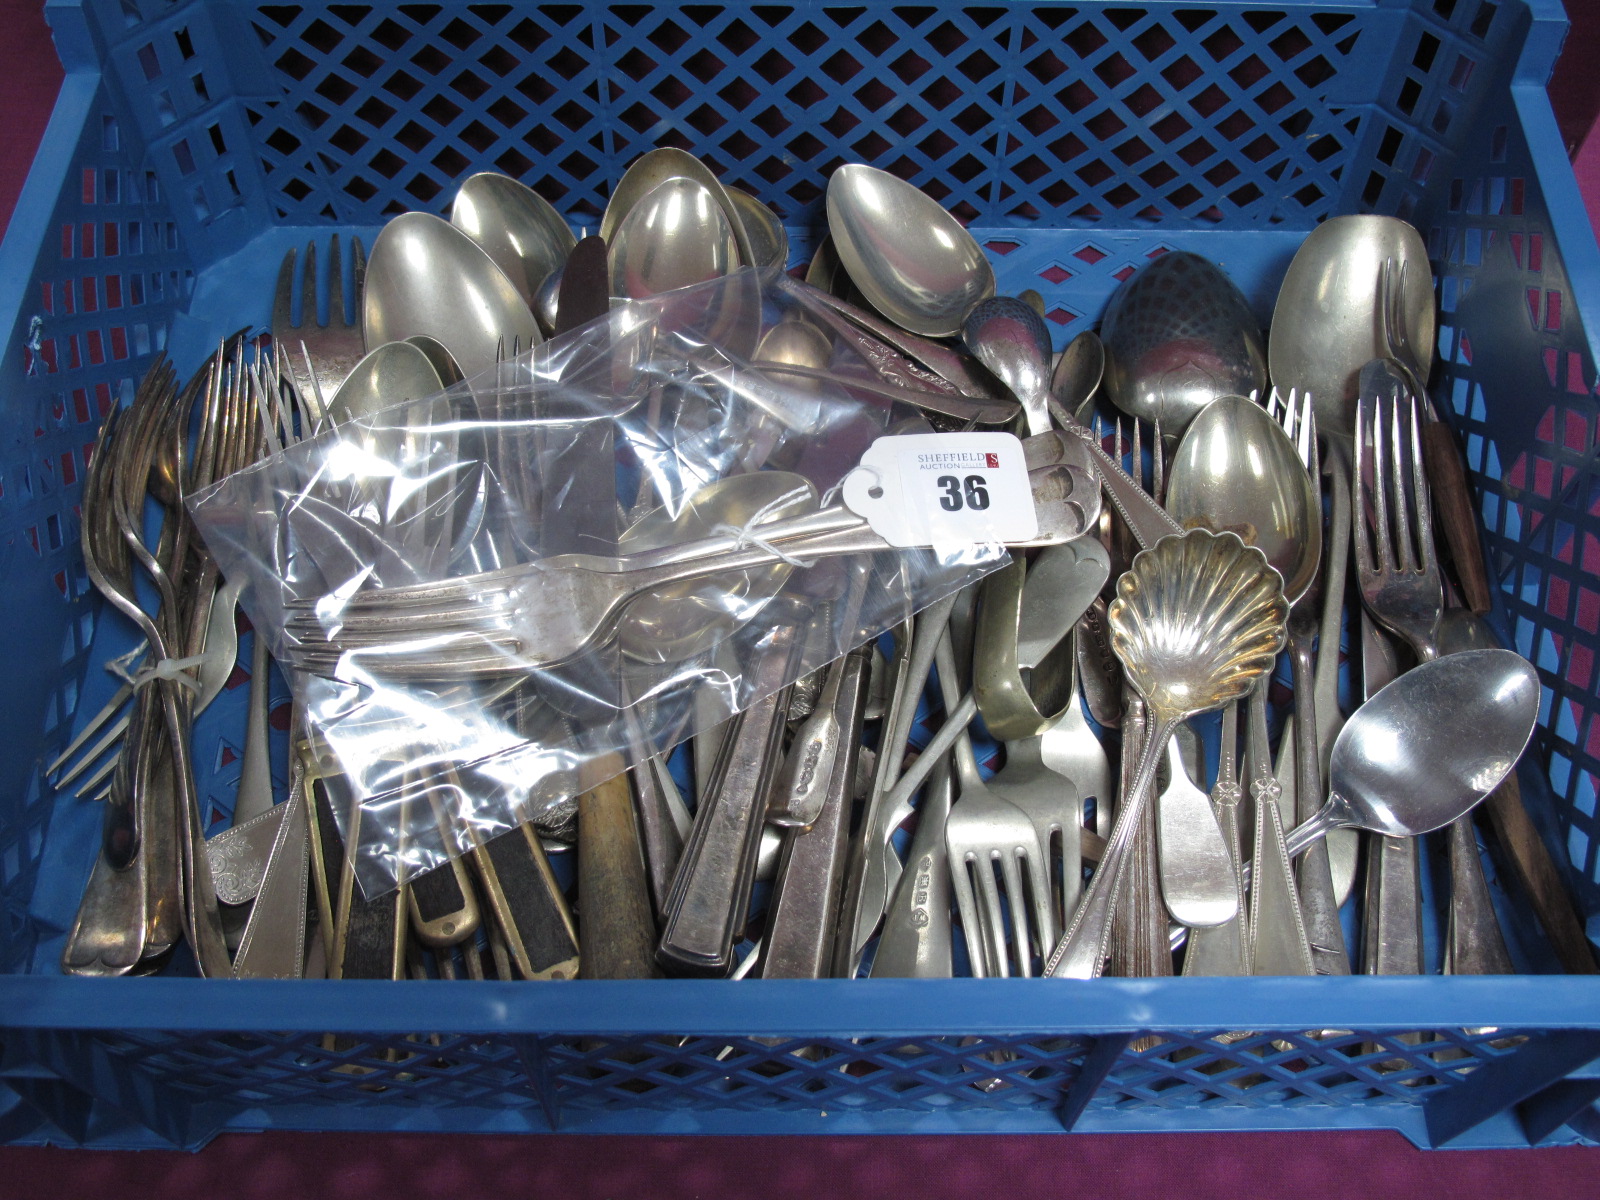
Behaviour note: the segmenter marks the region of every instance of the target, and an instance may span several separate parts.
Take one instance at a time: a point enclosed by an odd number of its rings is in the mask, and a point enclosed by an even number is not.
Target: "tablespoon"
[[[1103,342],[1094,330],[1084,330],[1073,339],[1057,358],[1051,375],[1050,388],[1053,398],[1080,421],[1087,423],[1102,382],[1105,359]]]
[[[826,205],[829,231],[839,257],[855,284],[880,313],[910,331],[928,337],[954,336],[972,305],[994,293],[994,272],[978,243],[949,212],[919,189],[886,172],[859,163],[837,167],[828,182]]]
[[[537,345],[543,340],[528,305],[489,255],[464,233],[441,218],[422,212],[407,212],[393,218],[375,240],[368,265],[363,296],[363,337],[369,348],[423,333],[445,345],[469,379],[495,365],[500,344],[516,339],[523,346]]]
[[[1243,397],[1220,397],[1192,420],[1174,456],[1168,490],[1168,508],[1182,523],[1235,532],[1248,543],[1258,546],[1282,577],[1284,596],[1292,605],[1301,599],[1315,579],[1321,556],[1322,531],[1320,497],[1287,434],[1263,409]],[[1256,932],[1288,919],[1286,913],[1263,910]],[[1252,707],[1263,707],[1267,701],[1263,690],[1250,699]],[[1226,830],[1223,835],[1229,844],[1238,844],[1236,831]],[[1310,703],[1310,697],[1297,690],[1297,703]],[[1237,815],[1233,810],[1223,810],[1224,820]],[[1257,812],[1258,840],[1263,836]]]
[[[628,299],[643,299],[668,291],[720,278],[739,267],[739,249],[730,220],[706,185],[692,179],[674,178],[663,181],[639,199],[606,241],[609,250],[611,295]]]
[[[1030,435],[1044,433],[1051,428],[1049,402],[1051,393],[1050,338],[1042,317],[1030,306],[1012,297],[994,295],[974,305],[963,318],[961,329],[963,340],[976,357],[1010,388],[1022,405]]]
[[[1169,251],[1145,265],[1114,292],[1100,327],[1105,349],[1104,391],[1115,406],[1136,419],[1160,424],[1169,440],[1181,436],[1190,421],[1220,396],[1248,394],[1266,385],[1266,354],[1254,315],[1239,289],[1217,265],[1200,256],[1186,251]]]
[[[451,205],[450,223],[473,239],[501,268],[530,309],[536,309],[539,290],[547,277],[565,262],[576,241],[571,228],[545,199],[517,180],[495,172],[479,172],[462,182]]]
[[[1049,428],[1051,416],[1067,433],[1085,442],[1095,460],[1104,491],[1139,545],[1146,549],[1167,534],[1181,531],[1181,526],[1121,468],[1120,462],[1105,452],[1098,437],[1083,425],[1050,393],[1049,380],[1049,340],[1036,313],[1019,303],[1014,306],[980,306],[978,318],[963,325],[963,339],[976,358],[1007,386],[1024,406],[1030,431],[1039,425],[1039,410],[1044,412],[1043,428]]]
[[[738,188],[728,187],[726,191],[742,222],[750,244],[751,257],[748,264],[769,271],[782,271],[788,266],[789,242],[786,230],[776,214],[753,195]]]
[[[1563,882],[1561,873],[1526,809],[1515,774],[1509,774],[1487,797],[1483,807],[1513,868],[1516,878],[1567,973],[1595,974],[1597,970],[1593,951]],[[1441,656],[1465,651],[1500,648],[1500,643],[1488,624],[1470,609],[1457,607],[1445,610],[1437,634]]]
[[[1384,263],[1390,260],[1405,266],[1403,295],[1397,300],[1410,343],[1430,348],[1434,343],[1434,302],[1426,244],[1416,229],[1397,218],[1368,214],[1336,216],[1324,221],[1309,233],[1289,263],[1275,305],[1268,346],[1269,371],[1276,386],[1313,396],[1319,430],[1341,449],[1352,445],[1359,377],[1363,365],[1390,352],[1381,310]]]
[[[692,181],[705,189],[723,215],[737,249],[737,265],[755,265],[760,261],[754,253],[739,210],[716,175],[696,156],[676,147],[661,147],[646,153],[632,163],[619,180],[602,215],[598,235],[610,246],[621,228],[641,199],[663,183],[674,180]]]

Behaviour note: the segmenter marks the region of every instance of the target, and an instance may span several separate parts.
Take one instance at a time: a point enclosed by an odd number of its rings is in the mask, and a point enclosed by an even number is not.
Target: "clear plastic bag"
[[[314,759],[352,803],[336,806],[363,891],[371,897],[530,819],[546,828],[569,822],[578,791],[760,700],[753,664],[782,645],[784,684],[800,678],[1008,560],[999,544],[840,553],[859,521],[836,499],[842,481],[878,437],[930,428],[853,348],[820,334],[787,288],[751,272],[624,306],[602,320],[449,389],[326,429],[191,500],[194,516],[226,576],[245,576],[244,607],[290,673]],[[664,582],[596,619],[591,584],[615,588],[619,554],[670,579],[691,541],[710,537],[732,555],[769,562]],[[779,560],[767,555],[776,521],[797,517],[824,537],[778,544]]]

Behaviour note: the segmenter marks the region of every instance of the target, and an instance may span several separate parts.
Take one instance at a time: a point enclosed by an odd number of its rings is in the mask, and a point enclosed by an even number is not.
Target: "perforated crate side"
[[[1596,781],[1600,774],[1600,675],[1594,663],[1600,626],[1600,590],[1592,578],[1600,563],[1600,450],[1592,329],[1599,314],[1600,260],[1538,80],[1518,84],[1515,63],[1472,55],[1456,71],[1491,77],[1487,98],[1470,113],[1474,134],[1458,159],[1446,162],[1418,215],[1438,283],[1440,317],[1435,402],[1460,435],[1473,485],[1479,489],[1486,550],[1498,589],[1496,620],[1540,672],[1543,690],[1539,724],[1528,759],[1547,766],[1543,781],[1521,772],[1531,809],[1560,860],[1571,861],[1573,883],[1587,912],[1600,911],[1600,844],[1596,822]]]
[[[119,397],[128,397],[187,295],[193,279],[157,184],[143,169],[137,139],[130,139],[118,106],[92,76],[69,76],[5,239],[8,335],[0,372],[7,418],[0,459],[0,588],[8,614],[0,650],[7,663],[7,686],[0,690],[0,725],[6,744],[0,767],[0,899],[6,911],[0,965],[14,972],[25,963],[37,931],[28,915],[50,809],[33,776],[37,764],[63,745],[79,701],[109,692],[88,659],[95,609],[81,559],[77,513],[85,468],[101,420]]]
[[[898,172],[980,227],[1082,224],[1183,229],[1308,228],[1320,218],[1364,204],[1399,210],[1409,202],[1381,180],[1397,147],[1371,121],[1373,106],[1396,70],[1415,77],[1397,96],[1409,155],[1419,139],[1434,153],[1460,134],[1454,119],[1466,81],[1393,58],[1404,29],[1441,21],[1445,0],[1406,9],[1285,4],[1273,7],[962,5],[484,5],[138,4],[131,0],[89,4],[110,68],[151,144],[151,159],[202,262],[227,252],[243,223],[371,225],[403,209],[444,210],[457,182],[472,170],[497,169],[534,183],[577,224],[597,220],[611,184],[634,157],[659,144],[683,145],[799,227],[816,223],[827,176],[840,161],[871,161]]]

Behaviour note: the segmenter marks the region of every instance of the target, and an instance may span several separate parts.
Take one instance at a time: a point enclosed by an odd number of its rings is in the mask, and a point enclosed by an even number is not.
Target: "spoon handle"
[[[1297,876],[1302,911],[1317,973],[1321,975],[1349,975],[1350,962],[1343,935],[1326,844],[1317,844],[1302,859]],[[1310,815],[1320,806],[1323,788],[1316,726],[1311,629],[1296,628],[1298,615],[1291,618],[1290,644],[1296,703],[1296,816]]]
[[[954,796],[951,768],[947,755],[935,755],[933,772],[918,810],[918,824],[907,856],[907,867],[890,902],[870,974],[875,978],[949,978],[952,972],[952,931],[950,919],[951,881],[944,835],[946,821]]]
[[[1285,847],[1290,858],[1296,858],[1311,846],[1343,823],[1337,819],[1337,801],[1331,798],[1311,817],[1293,828],[1285,837]]]
[[[1152,725],[1143,747],[1139,762],[1094,876],[1067,930],[1046,963],[1043,975],[1049,977],[1093,978],[1101,974],[1121,888],[1135,845],[1157,765],[1177,722],[1171,715],[1152,713]]]

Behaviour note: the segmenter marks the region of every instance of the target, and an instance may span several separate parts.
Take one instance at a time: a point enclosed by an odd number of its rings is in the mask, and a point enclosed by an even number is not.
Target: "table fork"
[[[1432,517],[1415,396],[1396,396],[1387,404],[1365,398],[1358,400],[1353,477],[1358,503],[1353,529],[1360,594],[1371,616],[1410,645],[1421,662],[1438,658],[1436,632],[1443,610],[1443,587],[1433,539]],[[1512,967],[1492,906],[1469,813],[1450,825],[1448,833],[1452,884],[1446,969],[1454,974],[1509,974]]]
[[[980,777],[969,736],[964,731],[954,745],[959,793],[946,818],[945,836],[954,892],[974,977],[1018,975],[1031,978],[1033,945],[1051,930],[1049,868],[1032,821],[1020,809],[990,792]],[[940,681],[957,679],[953,643],[946,628],[936,651],[936,665]],[[995,872],[998,867],[1010,916],[1009,936]],[[948,696],[954,686],[941,684]]]
[[[1135,977],[1167,976],[1173,973],[1167,915],[1160,888],[1160,866],[1154,814],[1148,811],[1135,832],[1120,905],[1116,907],[1107,974]],[[1131,453],[1130,465],[1133,487],[1158,505],[1165,486],[1165,444],[1159,424],[1154,427],[1151,443],[1150,477],[1147,483],[1143,459],[1143,427],[1138,420],[1132,422],[1131,438],[1125,442],[1121,419],[1114,426],[1112,457],[1120,465],[1126,444]],[[1118,812],[1127,797],[1149,728],[1145,701],[1123,680],[1122,738],[1117,796]],[[1111,537],[1112,579],[1122,575],[1142,545],[1126,522],[1114,526]]]
[[[1295,698],[1295,824],[1309,818],[1321,806],[1324,789],[1316,713],[1315,646],[1321,621],[1324,574],[1328,564],[1320,561],[1308,587],[1291,605],[1288,632]],[[1303,855],[1297,873],[1300,903],[1313,958],[1318,974],[1350,974],[1350,959],[1344,942],[1327,847],[1320,842]],[[1290,438],[1319,498],[1322,474],[1312,396],[1291,394],[1286,398],[1275,389],[1269,394],[1267,408]]]
[[[353,307],[345,307],[342,257],[338,233],[329,239],[327,299],[329,319],[325,325],[319,319],[319,279],[316,241],[306,243],[299,293],[301,318],[296,322],[293,315],[298,251],[291,247],[281,263],[276,289],[271,328],[274,343],[283,348],[282,361],[294,386],[311,405],[313,422],[320,424],[326,411],[326,404],[365,353],[361,316],[367,258],[361,238],[351,237]]]

